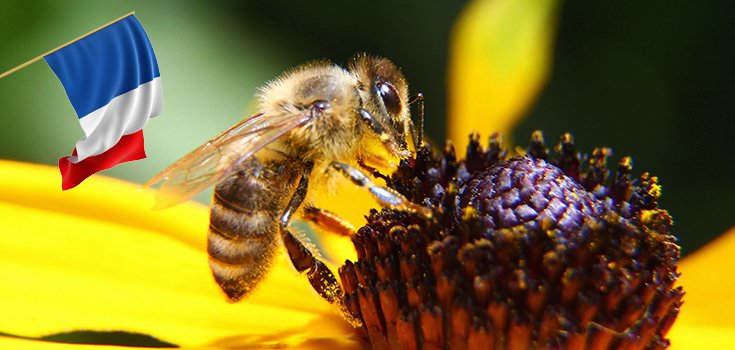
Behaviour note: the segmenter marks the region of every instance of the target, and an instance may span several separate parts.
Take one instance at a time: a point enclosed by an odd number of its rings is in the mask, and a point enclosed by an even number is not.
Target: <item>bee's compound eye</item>
[[[394,87],[387,83],[383,82],[377,84],[377,93],[381,98],[387,110],[391,114],[396,115],[400,113],[401,107],[401,102],[397,92]]]
[[[311,105],[311,110],[314,117],[318,117],[322,112],[330,107],[330,105],[328,101],[324,100],[316,100],[318,101],[314,101]]]

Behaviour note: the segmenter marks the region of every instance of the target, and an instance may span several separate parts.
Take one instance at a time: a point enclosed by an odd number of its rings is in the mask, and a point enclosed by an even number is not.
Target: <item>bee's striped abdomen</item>
[[[242,163],[236,174],[221,182],[215,187],[208,238],[208,250],[210,266],[215,279],[231,301],[237,301],[250,292],[265,276],[269,269],[278,244],[278,218],[290,193],[293,176],[284,161],[259,162],[255,157]]]

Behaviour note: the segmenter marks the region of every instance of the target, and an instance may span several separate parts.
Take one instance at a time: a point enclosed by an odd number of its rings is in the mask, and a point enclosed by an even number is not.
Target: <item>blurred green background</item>
[[[437,141],[445,137],[446,69],[451,26],[465,4],[462,0],[438,3],[376,1],[359,3],[332,0],[316,2],[154,1],[10,1],[5,1],[0,16],[0,71],[6,70],[134,9],[149,34],[158,58],[164,86],[165,106],[162,116],[151,121],[145,129],[148,159],[115,167],[104,174],[141,183],[179,157],[255,111],[252,97],[257,87],[290,67],[318,57],[342,63],[359,50],[386,56],[402,67],[413,91],[425,93],[428,136]],[[581,1],[564,2],[560,15],[551,79],[513,138],[524,145],[532,130],[543,129],[550,143],[566,131],[574,133],[579,149],[588,151],[597,146],[611,146],[615,152],[613,163],[623,155],[633,155],[636,173],[647,171],[659,176],[665,192],[661,203],[676,219],[675,231],[685,252],[691,252],[735,224],[735,137],[735,27],[732,23],[735,3],[725,0],[694,3],[685,1],[592,3]],[[39,62],[0,81],[0,158],[56,165],[58,158],[69,154],[82,133],[62,87],[45,62]],[[207,202],[208,193],[197,198]],[[486,136],[493,130],[480,130]]]

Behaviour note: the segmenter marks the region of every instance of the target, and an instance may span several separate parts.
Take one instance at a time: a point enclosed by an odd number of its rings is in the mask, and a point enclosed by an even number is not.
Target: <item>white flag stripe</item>
[[[163,105],[161,77],[156,77],[151,81],[141,85],[135,89],[114,98],[106,105],[79,119],[81,126],[87,136],[76,143],[77,156],[72,156],[68,159],[73,163],[78,163],[86,158],[104,153],[118,142],[122,136],[134,133],[142,129],[150,118],[160,115]]]

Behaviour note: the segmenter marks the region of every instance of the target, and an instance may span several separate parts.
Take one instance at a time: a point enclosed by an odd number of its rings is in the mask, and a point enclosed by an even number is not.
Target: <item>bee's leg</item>
[[[313,223],[318,227],[332,233],[342,236],[352,237],[356,233],[356,229],[348,222],[338,216],[334,213],[324,209],[308,206],[303,211],[302,219]]]
[[[332,162],[330,167],[337,170],[347,177],[354,183],[359,186],[367,188],[368,190],[378,201],[383,206],[400,210],[406,210],[416,212],[427,217],[431,215],[431,211],[427,208],[411,202],[399,193],[389,188],[377,185],[372,182],[368,176],[358,169],[348,164],[337,162]]]
[[[367,157],[358,159],[358,165],[363,169],[367,171],[375,178],[380,178],[386,181],[386,184],[389,180],[389,177],[383,174],[376,168],[371,165],[377,164],[384,169],[393,165],[390,162],[379,157]]]
[[[417,152],[423,146],[424,128],[424,97],[422,93],[418,93],[413,97],[409,100],[409,104],[417,103],[417,111],[418,117],[416,123],[411,119],[410,127],[414,143],[414,148]]]
[[[291,260],[295,268],[300,272],[305,272],[310,282],[316,291],[326,300],[331,303],[338,301],[342,294],[342,289],[336,278],[323,262],[316,258],[312,252],[304,246],[302,242],[289,231],[288,226],[293,213],[299,208],[305,198],[308,187],[308,174],[303,174],[299,183],[284,212],[280,219],[280,227],[281,237]]]
[[[323,298],[330,303],[337,303],[345,317],[351,322],[358,324],[360,320],[355,320],[342,301],[344,293],[340,284],[329,268],[317,257],[297,238],[289,231],[288,226],[293,213],[300,207],[306,195],[308,187],[308,178],[310,171],[310,167],[302,176],[298,185],[279,221],[281,237],[285,247],[294,267],[301,273],[305,273],[310,283],[316,292]]]

